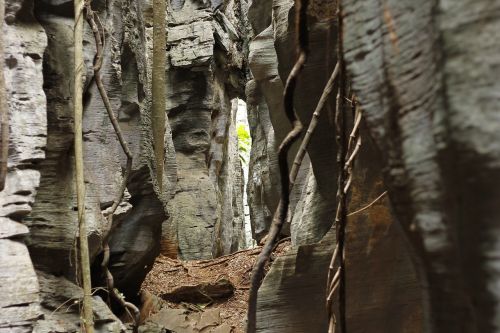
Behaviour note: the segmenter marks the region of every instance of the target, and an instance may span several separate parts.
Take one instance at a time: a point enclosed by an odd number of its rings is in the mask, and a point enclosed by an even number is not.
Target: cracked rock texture
[[[169,24],[167,42],[168,54],[167,83],[167,107],[177,165],[177,180],[174,197],[168,203],[169,218],[163,225],[161,252],[166,255],[189,259],[211,258],[235,251],[244,245],[244,226],[242,169],[238,156],[235,126],[236,106],[234,99],[244,95],[245,66],[243,49],[245,36],[240,26],[244,2],[226,1],[214,12],[210,5],[188,0],[171,8],[167,17]]]
[[[41,314],[39,288],[36,274],[27,248],[22,239],[30,232],[21,220],[31,213],[40,182],[39,162],[44,159],[47,132],[46,103],[43,88],[42,61],[44,50],[47,44],[47,39],[43,29],[30,12],[33,3],[20,1],[7,1],[5,8],[5,20],[2,24],[2,32],[1,36],[4,52],[1,63],[6,83],[6,93],[10,120],[9,169],[4,190],[0,194],[0,332],[31,332],[34,324]]]
[[[158,180],[154,178],[150,111],[151,5],[146,1],[117,0],[107,1],[95,0],[91,4],[103,25],[106,42],[101,76],[111,104],[134,158],[132,170],[123,199],[113,219],[119,226],[110,238],[110,269],[114,276],[115,286],[131,301],[137,301],[141,283],[164,244],[168,244],[166,253],[184,258],[208,258],[236,251],[244,246],[243,180],[235,127],[236,97],[243,96],[245,75],[243,16],[244,3],[229,1],[204,4],[198,1],[173,3],[166,14],[169,23],[166,43],[169,65],[166,72],[169,121],[166,125],[165,142],[166,150],[163,192],[158,192]],[[74,250],[77,233],[77,215],[74,174],[72,89],[73,81],[73,0],[7,0],[2,39],[5,51],[2,61],[6,82],[10,121],[9,170],[5,188],[0,195],[0,332],[75,332],[80,330],[78,308],[62,304],[73,297],[77,302],[82,294],[76,284]],[[94,287],[106,285],[99,265],[102,259],[102,239],[111,226],[102,213],[112,205],[121,183],[126,160],[109,120],[93,76],[92,63],[95,55],[94,36],[85,23],[84,42],[84,145],[87,225]],[[126,329],[108,309],[97,293],[94,299],[97,332],[119,332]]]
[[[498,218],[499,210],[500,149],[499,94],[499,40],[493,37],[500,27],[500,4],[496,2],[463,0],[453,1],[424,1],[417,4],[411,1],[387,1],[382,4],[369,1],[345,0],[345,55],[352,82],[352,86],[365,109],[366,122],[382,156],[386,181],[395,213],[410,241],[413,256],[422,281],[425,304],[425,330],[436,332],[497,332],[500,328],[500,314],[498,310],[500,302],[500,258],[497,254],[500,242]]]
[[[349,212],[365,206],[386,190],[389,194],[372,206],[348,218],[346,247],[347,305],[348,332],[498,332],[500,328],[499,196],[500,186],[499,46],[500,4],[486,0],[384,0],[343,0],[344,57],[352,88],[363,110],[361,151],[355,166]],[[167,12],[167,36],[165,166],[162,193],[154,173],[150,107],[152,8],[151,0],[93,0],[92,5],[103,25],[106,43],[101,74],[111,104],[134,157],[131,176],[114,221],[120,225],[110,239],[110,267],[117,288],[132,302],[137,302],[141,284],[158,254],[185,259],[213,258],[244,248],[243,173],[239,157],[235,121],[239,98],[246,100],[252,143],[247,190],[253,237],[259,241],[266,235],[279,200],[280,176],[277,167],[277,148],[291,127],[283,114],[282,93],[294,60],[294,0],[170,0]],[[5,16],[0,37],[4,51],[2,60],[10,122],[8,173],[4,190],[0,192],[0,332],[79,332],[78,301],[82,294],[76,279],[74,253],[77,224],[74,172],[72,95],[73,75],[73,0],[5,0]],[[294,249],[273,263],[258,295],[258,332],[326,332],[325,286],[330,256],[335,245],[333,222],[336,208],[337,176],[335,131],[331,120],[336,97],[331,96],[321,115],[291,195],[290,213],[282,235],[291,237]],[[85,24],[84,143],[87,224],[94,286],[104,286],[101,241],[111,226],[102,213],[111,206],[121,183],[126,160],[106,113],[93,76],[94,37]],[[311,0],[308,15],[311,53],[298,82],[294,105],[305,128],[336,62],[338,24],[335,0]],[[94,297],[97,332],[120,332],[126,330],[119,318],[121,309],[110,311],[103,300],[106,294],[97,291]]]
[[[327,331],[327,313],[325,307],[325,288],[327,271],[335,241],[332,225],[335,215],[335,201],[337,176],[335,131],[330,119],[336,101],[332,96],[320,115],[318,125],[307,148],[307,152],[291,197],[291,217],[290,234],[295,248],[273,264],[259,291],[257,321],[257,332],[291,332],[321,332]],[[372,332],[422,332],[423,323],[422,302],[420,286],[401,227],[392,213],[389,201],[385,198],[370,209],[349,219],[346,254],[347,265],[347,326],[350,332],[362,332],[368,329]],[[253,231],[257,238],[266,233],[279,197],[276,185],[276,148],[290,128],[283,115],[282,96],[283,85],[295,61],[294,50],[294,1],[287,0],[261,1],[255,0],[250,3],[249,16],[254,35],[250,41],[249,65],[253,78],[247,85],[247,102],[253,107],[249,113],[254,148],[250,167],[249,200],[250,208],[262,213],[252,217]],[[310,55],[298,82],[295,100],[296,111],[306,129],[324,87],[336,63],[336,47],[337,25],[334,13],[328,8],[335,8],[333,1],[313,1],[309,13]],[[356,166],[349,210],[354,210],[368,203],[384,191],[385,187],[382,177],[382,164],[374,143],[370,140],[367,129],[362,126],[364,144]],[[268,11],[272,4],[273,12]]]

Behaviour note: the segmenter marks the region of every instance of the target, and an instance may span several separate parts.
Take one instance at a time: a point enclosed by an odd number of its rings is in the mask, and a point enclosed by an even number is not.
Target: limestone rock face
[[[152,9],[148,1],[113,0],[91,2],[103,25],[105,38],[104,57],[101,75],[110,103],[134,158],[132,170],[123,199],[113,219],[119,226],[110,238],[110,269],[114,276],[115,286],[131,301],[137,301],[140,285],[162,247],[166,253],[186,259],[211,257],[233,252],[244,246],[243,175],[239,156],[235,122],[237,107],[235,98],[244,96],[246,35],[245,29],[246,3],[230,2],[173,1],[166,14],[169,26],[166,43],[168,56],[167,81],[168,117],[165,136],[165,166],[162,193],[154,174],[150,108],[151,14]],[[74,182],[72,86],[73,82],[73,2],[69,0],[7,0],[2,39],[5,48],[4,63],[10,121],[9,170],[5,188],[0,194],[0,295],[0,332],[9,330],[47,332],[55,329],[67,332],[78,331],[78,312],[62,313],[54,310],[67,299],[80,297],[79,289],[75,284],[74,246],[77,235],[77,212]],[[102,239],[111,226],[103,214],[112,204],[122,181],[126,160],[112,127],[96,85],[92,66],[95,54],[95,40],[90,28],[85,23],[84,46],[84,146],[87,224],[94,286],[104,285],[100,264],[102,257]],[[120,331],[124,329],[96,295],[97,331]]]
[[[188,0],[175,6],[168,12],[167,19],[170,24],[167,33],[168,54],[167,83],[167,107],[177,165],[177,181],[173,198],[168,203],[169,218],[163,225],[161,248],[163,254],[188,259],[208,258],[230,253],[240,247],[244,228],[243,224],[242,171],[238,156],[235,122],[236,108],[233,99],[243,95],[244,85],[244,72],[243,35],[239,28],[242,18],[240,2],[227,2],[224,7],[214,11],[209,5],[202,5],[197,1]]]
[[[41,299],[44,317],[36,322],[33,332],[37,333],[54,332],[59,332],[78,333],[81,329],[79,324],[80,310],[78,300],[83,297],[83,293],[82,289],[64,278],[57,277],[41,272],[37,272],[40,285]],[[92,300],[95,330],[98,332],[106,332],[121,333],[126,331],[126,328],[120,321],[111,311],[103,300],[98,296],[94,296]]]
[[[335,201],[337,176],[335,130],[330,120],[336,99],[332,96],[321,113],[318,125],[312,137],[292,195],[289,216],[291,220],[290,232],[295,249],[274,263],[259,292],[257,322],[258,332],[289,332],[291,326],[295,332],[325,332],[327,328],[327,316],[325,306],[325,289],[327,269],[335,243],[335,230],[331,229],[335,216],[336,205]],[[420,333],[423,324],[422,301],[416,276],[400,225],[392,214],[389,201],[385,199],[371,209],[349,219],[346,255],[348,263],[347,279],[348,309],[348,327],[355,332],[369,328],[370,332],[399,332],[409,327]],[[254,106],[251,127],[255,148],[249,180],[249,206],[257,211],[275,213],[270,204],[263,200],[265,192],[264,182],[269,182],[270,169],[276,170],[276,164],[270,163],[280,141],[290,129],[281,104],[283,85],[294,63],[294,6],[291,0],[274,0],[272,4],[272,17],[268,20],[262,19],[268,15],[263,4],[256,0],[250,6],[252,26],[256,35],[250,42],[249,66],[254,80],[247,84],[247,101]],[[336,25],[333,12],[325,9],[335,8],[332,0],[324,9],[325,2],[313,1],[309,16],[310,55],[298,82],[294,108],[306,129],[320,96],[336,62]],[[356,163],[350,206],[352,211],[371,201],[384,191],[381,160],[367,130],[362,128],[363,141],[361,156]],[[265,233],[270,226],[257,220],[260,215],[255,215],[253,221],[254,234]],[[377,283],[371,283],[369,276],[377,276]],[[268,134],[274,130],[270,141]],[[387,308],[399,309],[391,312]],[[304,301],[305,293],[309,298]]]
[[[5,79],[10,129],[8,171],[5,188],[0,194],[0,332],[30,332],[34,324],[41,314],[38,281],[28,250],[23,239],[29,232],[25,225],[21,224],[22,219],[31,213],[33,204],[40,182],[40,172],[37,164],[44,158],[47,132],[46,106],[43,88],[42,60],[44,50],[47,44],[47,39],[43,29],[30,12],[32,1],[7,1],[5,8],[5,22],[0,22],[2,27],[1,40],[4,52],[1,62]]]
[[[493,254],[499,243],[498,205],[499,191],[499,143],[500,129],[498,120],[499,60],[497,53],[499,41],[490,37],[500,28],[499,4],[486,1],[426,1],[416,4],[410,1],[388,1],[381,5],[370,1],[351,0],[344,2],[346,59],[353,87],[365,110],[366,121],[383,157],[385,174],[395,212],[408,236],[422,281],[429,314],[426,323],[430,331],[495,332],[500,328],[499,256]]]
[[[111,250],[110,268],[115,277],[116,288],[127,286],[125,292],[132,300],[159,250],[159,240],[156,236],[166,215],[160,199],[169,193],[155,193],[146,157],[151,149],[148,116],[148,74],[146,68],[146,47],[141,7],[135,2],[115,1],[106,6],[98,2],[93,5],[105,27],[106,41],[103,66],[101,74],[113,111],[117,115],[124,136],[134,156],[133,170],[127,186],[126,194],[114,220],[121,225],[111,239]],[[60,60],[73,55],[67,51],[72,49],[73,31],[72,6],[57,5],[49,1],[37,2],[35,12],[48,37],[48,46],[43,57],[44,88],[47,98],[48,140],[45,159],[40,163],[41,183],[31,215],[24,220],[30,228],[28,242],[34,264],[40,270],[74,279],[74,267],[70,266],[77,226],[76,202],[74,184],[72,97],[73,62]],[[84,97],[84,149],[86,192],[86,219],[88,226],[91,260],[94,264],[95,284],[101,284],[98,272],[102,238],[110,227],[108,220],[104,218],[103,211],[112,205],[121,183],[126,160],[113,130],[93,77],[92,63],[95,51],[95,42],[89,27],[85,25],[84,43],[86,74]],[[167,190],[172,177],[167,171],[165,181]],[[135,260],[123,260],[132,256]],[[167,152],[167,167],[170,159]]]

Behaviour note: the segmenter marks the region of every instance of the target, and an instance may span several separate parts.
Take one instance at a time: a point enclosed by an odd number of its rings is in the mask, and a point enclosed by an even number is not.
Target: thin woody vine
[[[110,252],[108,242],[113,232],[118,227],[119,222],[113,224],[113,215],[123,198],[132,166],[133,156],[124,137],[102,81],[100,70],[103,62],[106,42],[106,30],[98,15],[92,8],[91,0],[74,0],[75,23],[74,28],[74,92],[73,96],[75,131],[75,159],[79,233],[78,252],[80,278],[83,288],[83,298],[81,316],[82,325],[86,333],[94,333],[94,323],[93,318],[89,252],[85,219],[85,186],[84,179],[82,118],[83,112],[83,38],[84,18],[91,29],[94,37],[96,52],[93,64],[93,78],[121,147],[127,159],[126,166],[122,176],[123,180],[111,207],[103,213],[107,218],[109,230],[102,236],[102,245],[103,256],[101,267],[106,279],[108,298],[108,305],[111,297],[125,310],[129,317],[133,319],[133,330],[137,333],[139,322],[139,310],[132,302],[127,302],[124,297],[114,286],[114,279],[108,268]],[[162,191],[164,160],[165,104],[165,65],[166,61],[165,46],[166,41],[165,22],[166,4],[165,0],[154,0],[153,33],[152,107],[152,133],[155,158],[154,168],[158,189]]]

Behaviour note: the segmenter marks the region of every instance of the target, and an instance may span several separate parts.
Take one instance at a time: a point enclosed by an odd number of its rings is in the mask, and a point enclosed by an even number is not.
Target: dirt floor
[[[261,247],[245,250],[211,260],[183,261],[162,256],[158,257],[153,268],[142,285],[143,293],[146,297],[141,314],[143,319],[150,317],[162,307],[181,309],[183,308],[195,312],[201,312],[216,309],[220,312],[221,321],[232,328],[231,332],[240,333],[244,332],[251,273],[253,265],[261,249]],[[272,260],[288,251],[291,246],[289,241],[282,241],[273,253]],[[156,299],[156,303],[162,303],[153,305],[151,298]]]

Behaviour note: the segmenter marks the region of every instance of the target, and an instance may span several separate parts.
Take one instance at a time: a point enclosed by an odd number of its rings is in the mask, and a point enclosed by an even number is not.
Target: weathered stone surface
[[[255,35],[259,35],[262,31],[270,26],[272,17],[271,13],[272,9],[272,1],[260,0],[249,0],[248,10],[248,14],[249,22]]]
[[[348,218],[346,246],[346,292],[347,326],[349,331],[361,332],[369,328],[370,332],[424,332],[423,305],[421,289],[400,225],[392,216],[389,200],[385,198],[366,210]],[[332,229],[319,243],[313,243],[314,239],[296,239],[308,245],[299,245],[296,249],[277,259],[266,277],[259,293],[258,318],[258,332],[288,332],[292,326],[294,332],[325,332],[328,324],[325,305],[326,275],[335,242],[335,230]],[[381,163],[369,138],[364,144],[363,152],[358,159],[353,181],[353,188],[349,210],[354,211],[372,201],[385,189],[381,177]],[[308,218],[303,218],[303,228],[316,226]],[[306,198],[302,206],[314,209],[307,201],[312,199]],[[314,192],[308,192],[307,196],[314,196]],[[315,234],[305,233],[296,237]],[[315,186],[309,182],[308,187]]]
[[[329,115],[335,104],[333,96],[322,111],[319,122],[307,149],[309,160],[306,156],[292,202],[290,215],[292,219],[291,234],[296,250],[279,259],[274,263],[259,292],[257,323],[259,332],[289,332],[292,326],[294,332],[323,332],[327,330],[325,302],[326,275],[334,244],[334,229],[324,237],[330,229],[335,216],[335,199],[337,176],[335,134]],[[407,245],[397,220],[390,214],[390,205],[387,198],[362,213],[349,219],[346,244],[347,276],[347,328],[355,332],[366,330],[377,332],[423,331],[423,301]],[[310,55],[297,85],[295,104],[296,111],[306,129],[327,79],[335,64],[335,48],[336,31],[333,11],[321,10],[326,4],[314,1],[309,14]],[[250,66],[257,82],[275,67],[277,78],[282,82],[286,79],[295,59],[292,51],[294,46],[293,1],[275,0],[273,4],[273,24],[253,39],[250,45]],[[383,192],[384,188],[381,177],[382,167],[378,151],[370,140],[367,131],[363,128],[363,143],[361,155],[357,160],[350,204],[351,210],[364,206]],[[266,88],[265,92],[267,105],[281,95]],[[269,108],[271,117],[278,112],[283,113],[282,107]],[[249,201],[251,206],[257,202],[254,195]],[[370,283],[372,276],[377,282]],[[274,52],[276,60],[270,58]],[[271,123],[277,128],[274,119]],[[330,7],[335,8],[331,0]],[[247,94],[253,98],[256,94]]]
[[[316,244],[304,245],[290,251],[276,260],[265,278],[258,294],[257,317],[257,332],[299,332],[325,332],[327,328],[327,313],[325,304],[326,294],[326,284],[327,270],[333,249],[333,237],[328,237],[320,245]]]
[[[313,172],[309,170],[306,184],[297,183],[296,186],[303,186],[301,195],[298,199],[293,214],[291,228],[292,241],[294,244],[301,245],[315,243],[321,240],[331,227],[328,222],[332,220],[331,206],[331,202],[325,198],[319,190],[317,182]],[[319,222],[324,221],[323,224]]]
[[[151,318],[151,323],[155,323],[168,330],[179,333],[194,333],[198,332],[215,333],[229,333],[232,331],[230,326],[223,323],[219,309],[208,309],[202,312],[192,312],[182,309],[171,309],[165,308]]]
[[[238,141],[236,129],[236,114],[238,106],[237,98],[231,101],[231,107],[226,107],[221,112],[214,111],[212,123],[212,131],[213,135],[209,155],[209,171],[210,177],[214,183],[218,184],[218,188],[221,194],[220,201],[221,209],[219,222],[215,227],[213,250],[214,255],[218,256],[231,253],[245,245],[244,229],[243,190],[243,172],[239,156],[238,145]]]
[[[499,166],[498,91],[498,57],[493,55],[500,44],[490,36],[500,28],[499,5],[488,1],[425,1],[417,5],[410,1],[388,1],[384,4],[353,0],[344,3],[346,60],[352,79],[352,85],[365,111],[366,121],[384,159],[385,173],[395,211],[410,240],[428,304],[426,308],[426,329],[431,331],[494,332],[500,328],[498,277],[499,279],[499,257],[492,254],[499,244],[498,213]]]
[[[39,305],[39,290],[37,278],[26,246],[21,242],[8,239],[0,239],[0,332],[30,332],[34,323],[40,317],[41,313]]]
[[[168,21],[173,22],[168,32],[170,66],[167,71],[167,91],[167,109],[175,148],[178,175],[174,198],[168,203],[170,217],[163,226],[161,248],[163,254],[188,259],[207,258],[228,253],[238,248],[243,230],[243,215],[241,176],[241,166],[237,157],[237,145],[231,99],[237,97],[242,91],[241,73],[243,65],[243,56],[240,51],[242,42],[238,37],[238,17],[224,14],[235,10],[240,4],[229,4],[223,13],[207,15],[207,7],[198,7],[196,1],[189,0],[168,14]]]
[[[0,22],[4,52],[1,64],[5,78],[10,130],[9,145],[8,173],[4,190],[0,192],[0,332],[30,332],[34,324],[41,314],[39,306],[38,282],[28,250],[22,239],[28,232],[27,228],[19,222],[31,212],[40,179],[37,163],[45,157],[46,129],[46,110],[42,71],[42,57],[47,41],[44,31],[30,12],[32,1],[5,1],[5,22]]]
[[[12,220],[8,218],[0,217],[0,239],[16,237],[21,236],[23,236],[29,233],[29,229],[24,225],[18,222]]]
[[[173,67],[188,67],[208,65],[213,55],[214,35],[211,21],[195,21],[195,22],[185,25],[176,26],[168,29],[167,41],[167,45],[170,46],[170,60]]]
[[[80,332],[80,304],[82,301],[83,293],[82,289],[71,282],[63,278],[50,275],[42,272],[38,272],[38,278],[40,283],[41,301],[44,317],[36,323],[33,331],[37,333],[62,332]],[[94,296],[92,300],[92,304],[94,316],[94,325],[96,332],[109,332],[118,333],[125,332],[125,327],[115,315],[111,311],[103,300],[99,296]]]
[[[166,131],[166,168],[163,193],[154,192],[157,180],[151,180],[147,156],[152,156],[149,111],[146,47],[141,8],[136,2],[117,1],[104,8],[100,3],[93,4],[106,28],[106,44],[101,74],[112,108],[119,119],[123,134],[134,156],[133,168],[124,201],[118,211],[114,222],[124,221],[122,227],[117,229],[117,233],[123,240],[119,242],[116,235],[112,236],[110,269],[115,276],[115,285],[133,300],[158,251],[161,224],[165,218],[164,206],[170,196],[171,184],[175,177],[175,168],[170,167],[174,159],[170,133]],[[74,269],[69,265],[77,227],[73,172],[72,146],[73,142],[71,88],[72,63],[61,59],[66,58],[73,42],[73,21],[70,14],[57,10],[41,1],[34,10],[49,37],[49,46],[44,55],[44,85],[48,103],[48,137],[47,158],[40,163],[41,183],[32,214],[24,221],[31,229],[29,244],[35,265],[41,270],[74,278]],[[111,205],[121,184],[126,161],[92,77],[92,63],[95,51],[92,33],[86,24],[84,42],[86,72],[84,124],[84,149],[86,186],[86,218],[89,229],[91,260],[95,259],[94,274],[98,275],[102,235],[111,227],[101,213]]]

